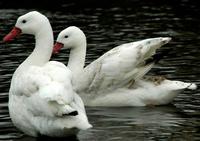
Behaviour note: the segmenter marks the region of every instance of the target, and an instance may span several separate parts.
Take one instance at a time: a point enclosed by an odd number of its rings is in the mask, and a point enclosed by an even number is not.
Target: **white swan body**
[[[155,85],[153,81],[140,79],[154,66],[154,62],[146,64],[145,61],[153,55],[155,54],[156,49],[169,42],[171,38],[165,37],[167,38],[152,38],[135,42],[124,44],[112,49],[84,68],[86,49],[86,38],[83,32],[79,28],[72,26],[62,31],[58,36],[56,45],[54,47],[54,51],[56,52],[63,46],[66,48],[71,48],[69,60],[68,65],[69,69],[73,72],[73,83],[75,86],[79,95],[80,95],[84,102],[88,106],[136,106],[155,105],[159,105],[166,104],[172,101],[175,96],[177,95],[179,90],[182,90],[187,88],[192,89],[196,87],[195,84],[180,82],[165,80],[157,86]]]
[[[179,93],[183,90],[188,88],[189,89],[196,89],[196,85],[194,84],[186,83],[179,81],[172,81],[165,79],[167,80],[163,80],[160,84],[153,83],[152,81],[140,80],[135,83],[133,87],[129,88],[125,87],[123,88],[119,88],[110,92],[104,93],[100,95],[93,98],[93,100],[89,99],[89,97],[84,99],[84,102],[89,104],[87,105],[91,106],[106,106],[113,107],[134,106],[138,106],[159,105],[163,105],[168,104],[173,101],[173,100],[177,95]]]
[[[4,39],[4,41],[8,41],[16,36],[19,32],[35,35],[36,41],[36,46],[34,50],[30,56],[20,65],[14,73],[11,82],[9,93],[9,110],[10,116],[15,126],[25,133],[31,136],[37,136],[41,134],[43,135],[60,137],[61,136],[67,136],[75,134],[82,129],[84,130],[90,128],[91,126],[88,121],[82,100],[74,91],[71,83],[72,79],[72,75],[70,70],[63,64],[55,61],[48,62],[51,56],[53,44],[53,39],[52,30],[49,22],[47,18],[43,15],[38,12],[34,11],[26,14],[18,18],[16,26],[12,32],[7,35]]]

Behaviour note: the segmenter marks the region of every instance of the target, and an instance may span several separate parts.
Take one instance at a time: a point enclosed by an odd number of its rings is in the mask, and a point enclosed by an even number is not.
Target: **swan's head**
[[[64,48],[71,49],[75,48],[82,47],[82,45],[86,46],[86,39],[85,35],[82,30],[77,27],[73,26],[71,26],[65,29],[66,30],[61,31],[57,38],[57,40],[54,46],[53,53],[58,53],[59,51],[62,47]]]
[[[45,25],[49,24],[49,20],[42,14],[36,11],[33,11],[28,13],[24,15],[23,15],[18,18],[16,23],[15,26],[10,33],[5,36],[3,40],[4,42],[8,42],[12,40],[16,37],[20,35],[21,34],[26,34],[37,35],[35,34],[40,32],[40,31],[44,26]]]

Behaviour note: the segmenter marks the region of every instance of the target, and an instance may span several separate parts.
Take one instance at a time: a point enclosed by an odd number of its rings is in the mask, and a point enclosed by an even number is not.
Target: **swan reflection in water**
[[[94,141],[110,140],[114,139],[118,140],[125,139],[123,140],[134,139],[141,140],[145,138],[163,136],[163,138],[168,138],[173,131],[180,130],[180,134],[185,134],[181,132],[184,128],[188,128],[185,125],[187,121],[187,116],[181,110],[177,108],[173,105],[167,105],[169,106],[153,107],[142,107],[132,108],[128,107],[120,108],[109,108],[103,107],[105,108],[92,107],[94,108],[87,107],[87,111],[89,119],[93,125],[93,128],[86,131],[82,131],[76,136],[71,137],[67,138],[52,138],[41,136],[43,137],[35,138],[24,136],[23,138],[14,140],[15,141],[38,141],[42,140],[57,141],[62,141],[66,140],[75,141],[81,140],[80,141],[96,140]]]

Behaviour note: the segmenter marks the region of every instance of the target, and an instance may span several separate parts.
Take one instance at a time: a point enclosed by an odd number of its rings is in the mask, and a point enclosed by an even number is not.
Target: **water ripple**
[[[168,48],[172,51],[167,55],[149,73],[163,75],[171,79],[196,82],[199,85],[200,72],[198,68],[200,68],[199,60],[200,52],[200,45],[199,41],[200,37],[199,25],[200,21],[194,13],[198,12],[197,7],[188,5],[180,5],[184,14],[177,12],[176,7],[172,5],[164,5],[156,6],[156,4],[151,6],[141,2],[141,6],[130,7],[128,8],[114,7],[105,9],[101,8],[89,8],[77,9],[66,12],[66,9],[74,6],[74,3],[63,5],[63,10],[53,12],[46,10],[40,11],[48,16],[53,27],[55,36],[63,29],[71,25],[77,26],[84,30],[87,37],[88,45],[86,64],[88,64],[110,49],[116,46],[124,43],[152,37],[165,36],[170,36],[174,39],[170,43],[159,50],[161,52]],[[127,108],[87,108],[87,112],[90,120],[94,127],[87,131],[81,132],[78,136],[78,140],[92,140],[101,141],[105,140],[114,141],[127,140],[125,141],[140,140],[196,140],[200,139],[199,133],[200,115],[200,94],[199,89],[195,91],[183,91],[174,101],[172,106],[163,107]],[[41,140],[25,136],[14,127],[9,117],[8,108],[8,92],[11,78],[14,71],[17,67],[30,53],[34,46],[34,40],[32,36],[25,35],[9,44],[1,45],[0,52],[0,113],[0,140]],[[2,38],[13,26],[18,16],[30,11],[26,9],[0,9],[0,20],[2,21],[0,25],[0,37]],[[58,60],[66,64],[69,51],[64,50],[57,56],[52,58],[52,60]],[[187,12],[183,10],[186,8]]]

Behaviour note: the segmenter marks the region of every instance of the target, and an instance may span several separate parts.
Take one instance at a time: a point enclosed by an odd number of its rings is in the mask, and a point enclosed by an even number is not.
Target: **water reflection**
[[[45,10],[39,10],[43,13],[48,16],[52,24],[56,37],[61,30],[68,26],[73,25],[80,27],[86,33],[88,44],[86,65],[104,53],[117,45],[124,43],[152,37],[165,36],[169,36],[173,37],[173,41],[159,50],[171,49],[171,52],[152,69],[151,74],[164,75],[171,79],[186,81],[193,81],[200,85],[200,72],[198,68],[200,68],[199,58],[200,54],[200,31],[199,29],[200,21],[196,13],[199,13],[199,8],[194,5],[188,5],[184,2],[177,4],[171,4],[149,3],[139,2],[128,8],[126,7],[96,8],[78,8],[72,5],[62,5],[63,8],[55,11]],[[200,92],[199,89],[195,91],[185,91],[176,98],[171,106],[157,107],[129,108],[87,108],[87,112],[90,120],[94,127],[88,131],[80,132],[77,137],[60,139],[61,140],[99,141],[120,140],[130,141],[137,140],[196,140],[200,139],[199,129],[200,121]],[[0,44],[0,122],[0,140],[16,140],[20,141],[31,140],[58,140],[44,137],[40,138],[33,138],[25,136],[15,128],[11,122],[8,112],[7,104],[8,100],[8,93],[11,76],[16,68],[30,53],[34,46],[34,40],[32,36],[25,35],[19,39],[6,45]],[[18,16],[28,12],[31,9],[0,9],[0,38],[2,38],[13,26]],[[63,50],[58,56],[54,56],[51,60],[56,60],[67,63],[67,51]]]
[[[128,108],[87,108],[87,112],[90,120],[94,127],[87,131],[83,131],[79,133],[77,137],[76,136],[68,138],[53,138],[43,137],[35,138],[24,136],[21,138],[14,139],[14,141],[38,141],[42,140],[57,141],[63,141],[65,140],[76,141],[80,140],[81,141],[96,140],[94,141],[111,140],[142,140],[140,139],[148,140],[161,138],[164,139],[180,139],[184,136],[186,136],[185,133],[194,134],[198,129],[198,127],[194,128],[190,125],[196,124],[195,120],[188,121],[188,116],[181,112],[181,110],[172,105],[168,105],[170,106],[154,107]],[[177,135],[173,135],[174,132]]]
[[[191,121],[188,121],[188,116],[184,114],[181,110],[172,105],[170,106],[158,107],[131,108],[89,108],[88,114],[91,121],[94,126],[95,127],[89,131],[92,133],[83,134],[79,134],[84,136],[80,136],[80,140],[83,140],[85,136],[87,140],[88,138],[87,134],[89,134],[89,140],[133,140],[148,140],[161,138],[166,139],[170,138],[175,133],[181,135],[172,138],[176,139],[180,139],[185,135],[181,132],[187,132],[191,133],[196,131],[197,129],[191,128],[191,125],[196,124]]]

